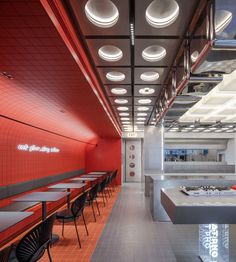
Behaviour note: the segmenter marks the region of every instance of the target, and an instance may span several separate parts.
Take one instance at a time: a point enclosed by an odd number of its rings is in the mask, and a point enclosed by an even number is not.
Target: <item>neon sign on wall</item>
[[[51,147],[43,146],[41,147],[36,145],[20,144],[18,146],[17,144],[17,149],[21,151],[33,152],[50,153],[59,153],[60,151],[61,150],[55,147]]]

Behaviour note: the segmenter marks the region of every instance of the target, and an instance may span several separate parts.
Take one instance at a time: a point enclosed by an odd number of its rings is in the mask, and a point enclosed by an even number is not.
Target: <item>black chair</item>
[[[99,191],[97,192],[101,193],[103,199],[103,203],[105,207],[105,199],[107,202],[106,189],[107,182],[109,178],[110,177],[107,177],[104,179],[103,180],[100,184]]]
[[[87,204],[88,202],[90,206],[91,204],[92,209],[95,222],[96,222],[96,218],[94,208],[94,204],[93,206],[94,201],[95,201],[97,208],[99,216],[100,216],[100,212],[99,207],[97,200],[97,196],[99,188],[99,183],[98,183],[94,186],[93,186],[89,192],[88,196],[87,197]]]
[[[88,231],[84,216],[83,212],[85,205],[88,192],[86,191],[77,198],[72,204],[70,209],[66,209],[58,212],[56,214],[56,219],[60,221],[62,221],[62,235],[64,238],[64,223],[67,222],[73,221],[75,226],[77,237],[80,248],[81,248],[81,244],[77,227],[76,220],[78,218],[81,216],[82,216],[83,220],[87,235],[89,234]]]
[[[116,181],[116,179],[118,171],[117,169],[113,172],[112,177],[112,179],[111,183],[113,190],[114,191],[115,191]]]
[[[51,239],[53,224],[55,219],[55,215],[52,215],[44,221],[42,222],[27,233],[20,241],[17,245],[16,247],[15,254],[16,257],[19,262],[32,262],[37,261],[43,256],[46,249],[47,249],[48,256],[50,261],[52,261],[52,259],[50,253],[50,249]]]
[[[8,262],[9,260],[10,254],[12,247],[13,246],[9,246],[4,249],[0,251],[0,262]]]

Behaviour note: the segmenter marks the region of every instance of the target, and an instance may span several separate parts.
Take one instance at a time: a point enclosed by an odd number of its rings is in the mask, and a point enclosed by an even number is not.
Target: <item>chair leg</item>
[[[105,207],[105,200],[103,191],[102,190],[102,195],[104,207]]]
[[[95,200],[97,207],[97,209],[100,217],[100,214],[101,216],[99,206],[96,198]]]
[[[64,238],[64,218],[62,221],[62,235]]]
[[[52,260],[50,252],[50,242],[47,247],[47,251],[49,259],[50,262],[52,262]]]
[[[91,204],[94,218],[94,219],[96,223],[96,218],[93,204],[93,201],[91,201]]]
[[[111,197],[110,194],[108,186],[104,189],[107,190],[108,195],[109,199]]]
[[[76,219],[74,219],[74,223],[76,231],[77,237],[79,244],[79,245],[81,249],[81,244],[78,231],[76,221]]]
[[[104,189],[104,195],[107,202],[108,202],[108,200],[106,194],[106,189]]]
[[[85,227],[87,235],[88,236],[89,235],[87,227],[85,220],[85,218],[82,210],[82,216]]]

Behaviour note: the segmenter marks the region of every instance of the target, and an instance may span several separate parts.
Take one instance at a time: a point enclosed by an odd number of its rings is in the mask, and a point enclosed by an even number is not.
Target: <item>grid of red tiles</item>
[[[79,218],[78,223],[78,227],[82,248],[80,249],[76,235],[75,228],[73,223],[65,223],[64,239],[61,235],[62,226],[60,223],[56,222],[53,229],[53,233],[59,234],[60,239],[51,249],[51,253],[53,261],[60,262],[64,262],[68,261],[73,262],[86,262],[90,261],[90,259],[96,247],[97,242],[99,239],[105,226],[113,207],[119,194],[120,188],[116,188],[116,190],[110,199],[109,197],[104,208],[102,200],[99,196],[98,200],[101,214],[99,217],[95,208],[97,222],[94,221],[92,210],[90,206],[86,206],[84,212],[87,225],[88,226],[89,236],[87,236],[82,219],[83,218]],[[48,257],[46,251],[43,257],[39,262],[48,262]]]

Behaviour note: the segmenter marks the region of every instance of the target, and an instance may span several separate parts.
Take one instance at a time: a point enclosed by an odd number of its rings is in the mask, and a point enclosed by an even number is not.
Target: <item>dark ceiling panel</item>
[[[144,0],[140,1],[136,1],[135,4],[135,15],[138,19],[136,21],[135,34],[138,35],[150,35],[154,37],[157,36],[172,36],[181,37],[185,34],[186,29],[189,25],[189,21],[191,21],[192,17],[193,14],[198,2],[200,1],[196,0],[176,0],[179,6],[179,14],[177,19],[170,25],[166,27],[162,28],[155,28],[149,25],[147,21],[146,20],[145,15],[147,7],[151,4],[152,0]],[[165,2],[169,3],[171,1],[167,1]],[[161,1],[164,3],[165,1]]]
[[[108,68],[98,68],[98,71],[102,80],[103,83],[106,84],[114,84],[112,85],[121,84],[130,84],[131,82],[131,72],[130,68],[119,68],[112,67]],[[119,72],[124,74],[125,75],[125,79],[122,81],[116,81],[118,82],[111,81],[106,78],[107,73],[109,73],[110,72]]]
[[[135,66],[162,66],[160,67],[167,66],[171,66],[172,63],[175,57],[176,52],[176,48],[180,45],[181,40],[179,39],[136,39],[135,44]],[[162,47],[165,48],[166,52],[166,56],[164,58],[157,62],[149,62],[143,59],[142,54],[143,50],[148,47],[153,45],[157,45]]]
[[[69,1],[74,11],[74,14],[76,18],[79,22],[81,28],[84,35],[97,36],[104,36],[102,35],[109,36],[121,36],[125,36],[129,35],[129,1],[125,1],[115,0],[111,1],[117,6],[119,13],[119,18],[117,22],[113,27],[107,28],[101,28],[94,25],[88,20],[85,14],[85,6],[87,2],[87,0],[71,0]]]
[[[130,40],[128,39],[87,39],[87,43],[91,54],[93,58],[96,65],[97,66],[114,66],[112,67],[119,66],[130,66]],[[119,61],[113,62],[109,62],[105,61],[99,57],[98,52],[99,48],[106,45],[114,45],[119,48],[123,52],[123,56]]]

